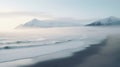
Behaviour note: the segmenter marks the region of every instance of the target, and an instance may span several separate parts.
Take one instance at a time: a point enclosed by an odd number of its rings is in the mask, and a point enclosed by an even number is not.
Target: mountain
[[[27,27],[25,28],[34,27],[47,27],[51,24],[49,23],[47,23],[43,21],[41,21],[37,19],[32,19],[34,20],[29,21],[24,24],[22,24],[16,27],[19,28],[24,28]]]
[[[112,16],[110,17],[98,20],[86,25],[87,26],[109,26],[116,25],[120,25],[120,18],[117,18]]]
[[[33,28],[46,27],[67,27],[76,26],[80,26],[81,25],[78,20],[74,21],[68,20],[62,20],[48,21],[43,21],[36,19],[32,19],[32,20],[27,22],[24,24],[22,24],[16,27],[17,28]]]

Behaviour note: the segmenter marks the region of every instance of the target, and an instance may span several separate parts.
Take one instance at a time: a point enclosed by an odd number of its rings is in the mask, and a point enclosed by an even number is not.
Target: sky
[[[37,18],[41,20],[49,20],[59,18],[70,18],[84,20],[82,19],[86,20],[91,19],[102,18],[112,16],[119,17],[120,19],[120,0],[0,0],[0,29],[11,29],[15,27],[20,24],[22,24],[34,18]]]

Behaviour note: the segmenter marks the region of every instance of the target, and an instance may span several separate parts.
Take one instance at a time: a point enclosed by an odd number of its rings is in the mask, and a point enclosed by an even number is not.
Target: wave
[[[4,42],[6,43],[2,42],[4,43],[1,42],[0,44],[4,45],[5,44],[17,44],[26,43],[30,43],[34,41],[14,41],[12,42]]]
[[[54,40],[48,41],[50,40],[46,41],[16,41],[12,42],[0,43],[1,44],[2,44],[0,48],[1,49],[11,49],[24,48],[34,47],[41,46],[54,45],[63,43],[68,42],[75,40],[76,39],[68,39],[66,40]],[[24,44],[25,45],[18,45],[20,44]],[[28,42],[28,45],[25,44],[27,44]],[[29,44],[32,43],[34,44]],[[14,44],[16,45],[13,45]],[[36,44],[36,45],[35,46],[35,44]]]
[[[0,42],[1,45],[12,44],[18,44],[29,43],[33,43],[42,41],[44,40],[20,40],[16,41],[6,41]]]
[[[2,58],[1,56],[0,60],[1,58],[0,63],[2,62],[6,62],[13,61],[21,59],[32,58],[42,56],[48,55],[53,53],[64,52],[64,56],[59,54],[57,55],[61,55],[58,57],[65,57],[70,56],[75,52],[80,51],[85,49],[93,44],[93,45],[96,44],[100,43],[105,39],[101,38],[103,39],[99,38],[95,39],[94,38],[95,42],[91,41],[91,44],[89,41],[87,44],[87,41],[83,39],[82,40],[78,38],[79,39],[69,39],[59,40],[55,41],[57,40],[51,40],[48,44],[48,42],[42,45],[37,45],[21,46],[5,46],[4,48],[0,48],[1,49],[5,49],[5,50],[3,50],[1,54]],[[26,48],[29,48],[30,47],[36,47],[34,48],[27,49]],[[25,48],[26,49],[24,49],[20,49],[19,48],[24,48]],[[9,49],[12,49],[14,50],[10,50]],[[18,49],[19,50],[16,50],[17,49],[18,47]],[[9,56],[6,55],[10,54],[9,55]],[[90,40],[92,40],[91,38]],[[6,49],[8,49],[9,50],[7,50]],[[64,51],[68,51],[66,52]],[[48,46],[49,45],[51,46]],[[42,47],[39,47],[40,46]],[[6,58],[8,59],[5,59]]]

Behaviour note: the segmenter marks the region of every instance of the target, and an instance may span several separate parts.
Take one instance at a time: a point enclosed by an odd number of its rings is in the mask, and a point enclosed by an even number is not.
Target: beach
[[[0,67],[120,67],[120,13],[119,15],[120,9],[120,0],[0,0]]]
[[[42,36],[47,34],[49,33],[45,31],[52,30],[50,29],[45,29],[43,33],[45,32],[47,33],[45,34],[41,34],[41,29],[40,32],[36,32],[28,35],[24,34],[24,32],[14,34],[14,37],[12,34],[12,36],[7,34],[3,36],[2,34],[1,42],[0,61],[0,67],[119,67],[119,56],[120,49],[119,51],[120,45],[119,47],[120,42],[119,42],[120,40],[118,28],[111,27],[101,28],[88,28],[84,27],[86,28],[70,28],[56,29],[56,28],[52,31],[61,31],[61,33],[59,33],[59,32],[55,34],[51,33],[51,34],[45,37]],[[6,46],[11,47],[9,48],[3,48]],[[32,32],[30,31],[32,30],[28,31],[26,32]],[[26,36],[25,38],[23,37]],[[66,35],[65,33],[66,31]],[[81,31],[78,31],[79,30]]]
[[[76,52],[73,54],[74,55],[69,57],[57,59],[45,61],[43,62],[39,62],[29,66],[30,65],[26,66],[22,66],[25,67],[119,67],[120,65],[120,44],[119,46],[120,42],[120,37],[119,37],[115,35],[111,35],[113,36],[109,36],[106,40],[105,39],[102,43],[93,45],[91,47],[85,48],[87,49],[79,52]]]

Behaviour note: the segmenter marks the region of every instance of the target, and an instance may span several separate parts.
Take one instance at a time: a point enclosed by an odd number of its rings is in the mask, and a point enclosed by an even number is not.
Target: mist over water
[[[87,47],[88,47],[93,44],[97,44],[104,40],[105,39],[110,35],[113,35],[120,34],[120,27],[65,27],[61,28],[51,28],[29,29],[18,29],[5,32],[1,32],[0,35],[0,62],[12,61],[13,60],[29,58],[39,56],[41,56],[58,52],[66,50],[70,50],[72,51],[65,52],[64,55],[59,55],[62,57],[71,56],[72,54],[73,53],[77,51],[83,50]],[[42,61],[50,59],[51,58],[41,58]],[[77,50],[74,50],[75,49]]]
[[[18,29],[10,30],[5,32],[1,31],[0,36],[0,49],[2,49],[6,47],[7,48],[11,47],[15,48],[22,47],[26,46],[24,47],[40,46],[52,44],[55,44],[67,42],[78,40],[84,41],[88,41],[89,39],[93,39],[94,42],[94,39],[98,39],[107,37],[109,35],[115,34],[119,34],[120,27],[116,27],[112,26],[110,27],[68,27],[58,28],[60,27],[56,28],[42,28],[26,29]]]
[[[44,41],[47,42],[45,41],[56,40],[57,42],[57,38],[59,42],[60,39],[64,41],[64,39],[67,40],[67,39],[70,40],[73,38],[73,39],[75,38],[82,39],[92,37],[98,36],[99,35],[98,39],[100,36],[104,37],[108,35],[115,34],[119,34],[120,27],[64,27],[62,28],[42,28],[26,29],[18,29],[10,30],[5,32],[1,32],[0,35],[0,42],[1,40],[0,44],[3,45],[9,44],[10,45],[17,45],[21,44],[19,45],[23,44],[26,45],[24,44],[35,43]]]

